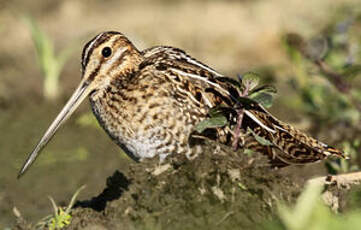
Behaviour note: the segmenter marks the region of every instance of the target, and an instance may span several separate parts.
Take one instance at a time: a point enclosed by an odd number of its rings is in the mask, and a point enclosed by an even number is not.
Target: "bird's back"
[[[277,119],[259,104],[253,104],[247,108],[244,121],[242,124],[242,129],[245,141],[241,147],[253,149],[268,155],[271,159],[271,163],[276,166],[283,166],[291,164],[303,164],[318,161],[332,155],[345,158],[344,153],[315,139],[290,125]],[[193,90],[189,90],[188,94],[192,98],[196,105],[200,104],[208,110],[219,105],[234,107],[240,92],[234,86],[224,79],[228,78],[217,72],[208,66],[200,62],[188,55],[183,51],[176,48],[168,47],[154,47],[143,51],[143,55],[147,58],[143,65],[154,65],[154,68],[159,70],[167,75],[171,78],[181,79],[188,84],[192,85]],[[218,128],[212,131],[204,132],[211,138],[228,145],[232,144],[234,140],[234,136],[232,130],[236,124],[236,114],[228,114],[229,126],[222,128]],[[257,141],[251,133],[247,132],[248,128],[252,129],[256,134],[271,142],[273,146],[264,146]]]
[[[114,82],[104,97],[97,102],[92,103],[97,118],[113,139],[129,153],[134,158],[144,158],[158,155],[162,157],[172,153],[181,153],[190,156],[195,155],[202,151],[199,146],[190,146],[188,142],[197,124],[207,118],[209,110],[217,106],[234,107],[240,95],[239,89],[229,83],[228,78],[188,55],[184,51],[172,47],[158,46],[142,51],[143,60],[127,82]],[[316,140],[287,124],[278,120],[267,111],[260,104],[253,104],[246,109],[241,131],[244,141],[240,143],[241,147],[258,151],[269,156],[273,165],[278,166],[293,164],[302,164],[317,161],[329,155],[343,156],[342,153]],[[231,145],[235,138],[232,131],[236,124],[236,114],[232,112],[226,115],[229,121],[229,125],[221,128],[208,129],[203,133],[204,137],[212,139],[227,145]],[[248,129],[272,143],[272,146],[265,146],[258,142],[254,136],[248,132]],[[103,112],[108,108],[116,107],[117,112]]]

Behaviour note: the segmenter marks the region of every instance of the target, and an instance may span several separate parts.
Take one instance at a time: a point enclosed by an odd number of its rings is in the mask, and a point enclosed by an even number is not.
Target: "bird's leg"
[[[235,128],[233,132],[234,136],[233,144],[232,145],[235,152],[238,148],[240,136],[241,128],[244,114],[244,110],[242,106],[243,105],[237,105],[240,107],[236,109],[237,113],[237,123]],[[248,97],[250,86],[249,84],[245,84],[245,87],[241,93],[241,96],[244,97]]]

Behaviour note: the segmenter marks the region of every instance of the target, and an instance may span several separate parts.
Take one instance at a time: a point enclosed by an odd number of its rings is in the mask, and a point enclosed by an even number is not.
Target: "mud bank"
[[[105,188],[101,194],[89,200],[77,201],[72,212],[72,223],[65,229],[220,229],[256,229],[274,216],[277,211],[276,204],[279,200],[293,202],[303,187],[301,183],[286,175],[283,169],[275,170],[268,167],[266,159],[256,154],[249,156],[240,151],[236,152],[226,147],[220,147],[212,143],[207,143],[208,150],[193,160],[189,160],[184,157],[178,156],[168,159],[160,165],[158,159],[148,160],[141,163],[133,163],[127,172],[121,172],[117,171],[107,179]],[[32,229],[27,222],[17,224],[16,229]]]

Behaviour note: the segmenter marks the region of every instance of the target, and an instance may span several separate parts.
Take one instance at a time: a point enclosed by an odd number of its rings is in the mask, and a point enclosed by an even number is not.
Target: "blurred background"
[[[84,184],[88,187],[80,194],[80,199],[87,199],[100,193],[104,187],[105,179],[116,170],[126,170],[130,161],[99,127],[91,114],[89,103],[85,103],[64,126],[44,151],[32,169],[20,180],[16,179],[17,173],[26,157],[65,103],[80,80],[80,60],[82,48],[97,33],[108,30],[122,31],[140,50],[157,45],[170,45],[183,49],[196,58],[231,77],[250,71],[259,73],[264,83],[272,84],[277,87],[278,93],[270,110],[278,117],[309,133],[323,141],[346,151],[352,157],[351,161],[329,162],[306,166],[313,176],[359,170],[360,139],[361,83],[360,77],[361,67],[361,2],[357,0],[342,0],[338,1],[324,0],[313,1],[295,0],[222,0],[136,0],[132,1],[100,0],[75,0],[51,1],[1,0],[0,5],[0,172],[0,230],[10,226],[16,221],[11,210],[16,207],[28,221],[36,221],[48,214],[52,208],[46,196],[51,195],[59,204],[68,203],[74,191]]]

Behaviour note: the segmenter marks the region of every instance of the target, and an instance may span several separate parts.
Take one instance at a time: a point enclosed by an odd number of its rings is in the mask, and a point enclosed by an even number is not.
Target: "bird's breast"
[[[104,92],[103,95],[98,95],[90,98],[92,109],[99,123],[112,139],[133,159],[151,158],[158,155],[162,158],[172,153],[189,154],[188,138],[194,127],[202,118],[202,116],[186,112],[187,108],[182,105],[173,97],[163,92],[161,88],[152,92],[150,97],[149,92],[145,91],[134,92],[131,94],[119,91],[113,92]]]

